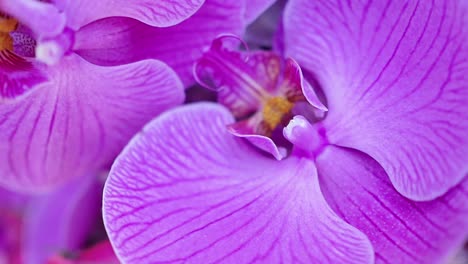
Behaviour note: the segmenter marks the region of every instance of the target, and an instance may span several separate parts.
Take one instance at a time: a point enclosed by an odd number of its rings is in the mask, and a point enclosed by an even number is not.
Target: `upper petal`
[[[222,33],[229,33],[241,35],[245,24],[243,16],[244,1],[232,0],[208,0],[198,12],[184,22],[168,28],[160,28],[152,27],[131,19],[121,18],[111,18],[98,21],[87,26],[77,32],[75,46],[76,52],[93,63],[101,65],[117,65],[149,58],[159,59],[169,64],[179,75],[186,86],[194,84],[192,73],[193,63],[201,56],[204,47],[208,47],[213,39]]]
[[[445,263],[462,245],[468,234],[468,176],[461,183],[436,200],[425,202],[416,202],[405,198],[394,189],[381,166],[367,155],[354,150],[344,149],[337,147],[328,147],[325,151],[317,160],[317,166],[321,184],[325,197],[335,211],[349,223],[363,232],[369,237],[375,250],[376,263]]]
[[[468,171],[468,60],[468,32],[467,7],[460,1],[371,1],[367,3],[340,1],[327,1],[327,5],[318,1],[294,0],[289,2],[284,18],[285,44],[288,55],[296,59],[305,68],[311,71],[321,85],[327,97],[329,112],[325,121],[330,141],[336,144],[361,150],[376,159],[384,168],[396,189],[405,196],[417,200],[429,200],[441,195],[460,181]]]
[[[279,162],[261,155],[242,140],[229,134],[224,127],[233,122],[233,118],[223,107],[209,103],[200,103],[174,109],[165,113],[148,124],[141,133],[133,139],[114,164],[104,190],[104,221],[112,244],[121,261],[128,263],[154,263],[160,261],[171,263],[183,261],[190,263],[239,263],[258,262],[273,263],[282,261],[288,263],[298,262],[313,263],[372,263],[373,252],[367,238],[336,216],[327,205],[321,193],[314,164],[309,160],[292,158]]]
[[[183,87],[175,73],[164,64],[157,61],[144,61],[127,65],[111,67],[100,67],[88,63],[76,55],[72,55],[63,59],[58,65],[48,68],[49,81],[36,86],[32,91],[23,97],[0,104],[0,147],[2,154],[0,161],[0,183],[14,189],[32,191],[39,191],[103,166],[111,162],[132,135],[146,122],[161,112],[183,102]]]
[[[67,16],[67,25],[76,30],[89,23],[100,19],[114,16],[123,17],[130,17],[152,26],[165,27],[177,24],[194,14],[203,4],[205,0],[180,0],[176,1],[168,0],[134,0],[130,1],[122,0],[101,0],[97,1],[91,0],[52,0]]]

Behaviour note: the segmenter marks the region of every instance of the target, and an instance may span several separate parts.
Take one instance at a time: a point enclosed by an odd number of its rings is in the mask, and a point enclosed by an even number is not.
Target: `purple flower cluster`
[[[468,5],[465,0],[430,1],[284,0],[0,0],[0,263],[22,264],[159,263],[452,263],[459,252],[466,257],[464,246],[468,237]]]

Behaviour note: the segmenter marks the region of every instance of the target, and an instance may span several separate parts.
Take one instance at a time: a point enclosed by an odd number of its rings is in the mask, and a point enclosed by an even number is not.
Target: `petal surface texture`
[[[329,112],[325,122],[330,142],[362,151],[373,157],[382,165],[396,189],[406,197],[416,200],[429,200],[441,195],[461,181],[468,170],[468,55],[468,32],[467,7],[457,0],[443,1],[318,1],[294,0],[289,2],[284,17],[285,45],[287,55],[296,59],[300,65],[311,72],[320,84],[327,97]]]
[[[193,84],[192,69],[193,63],[201,56],[204,47],[208,47],[213,39],[223,33],[241,35],[245,24],[243,16],[244,1],[232,0],[208,0],[198,12],[184,22],[168,28],[158,28],[149,26],[132,19],[124,18],[110,18],[92,23],[77,32],[75,46],[76,52],[92,63],[103,65],[117,65],[150,58],[162,60],[174,69],[179,75],[186,86]]]
[[[242,140],[226,132],[226,125],[234,122],[231,114],[221,106],[208,103],[200,103],[171,110],[152,121],[131,142],[118,158],[112,169],[104,190],[104,221],[112,244],[121,261],[125,263],[247,263],[251,262],[264,263],[373,263],[373,250],[366,237],[336,216],[326,203],[319,188],[315,166],[310,160],[292,158],[280,162],[261,154]]]
[[[329,147],[317,160],[317,166],[321,184],[325,197],[334,210],[348,222],[365,233],[371,241],[375,251],[376,263],[448,263],[448,258],[452,257],[461,247],[468,233],[468,176],[461,183],[449,191],[443,196],[432,201],[424,202],[417,202],[409,200],[398,193],[393,187],[382,167],[374,160],[361,152],[337,147]]]
[[[2,155],[0,159],[0,184],[16,190],[38,192],[95,169],[109,164],[135,132],[159,113],[182,102],[184,97],[182,84],[174,72],[161,62],[148,60],[132,64],[112,67],[103,67],[92,65],[74,54],[63,59],[61,63],[48,69],[49,81],[38,85],[23,97],[0,104],[0,148]]]
[[[194,14],[203,4],[205,0],[135,0],[131,1],[121,0],[102,0],[98,1],[88,0],[52,0],[59,8],[67,14],[67,20],[68,26],[76,30],[85,25],[91,22],[101,19],[114,16],[121,17],[127,17],[135,19],[152,26],[165,27],[177,24]]]

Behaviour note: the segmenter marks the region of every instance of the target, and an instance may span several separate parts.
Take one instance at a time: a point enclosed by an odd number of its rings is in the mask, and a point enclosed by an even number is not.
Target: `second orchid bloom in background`
[[[1,193],[0,220],[0,262],[13,263],[43,264],[48,258],[50,263],[61,263],[117,260],[107,242],[93,243],[106,238],[98,216],[101,198],[102,186],[95,186],[97,171],[108,170],[114,159],[128,141],[144,124],[164,111],[183,103],[185,88],[194,83],[190,74],[194,61],[200,57],[203,49],[217,35],[224,32],[242,34],[246,24],[244,1],[195,0],[185,1],[123,1],[1,0],[0,8],[0,191],[4,187],[12,191],[11,197],[25,200],[15,207]]]
[[[197,56],[192,50],[201,54],[202,47],[208,44],[214,36],[226,31],[239,34],[244,26],[243,1],[130,1],[69,1],[5,0],[0,2],[0,79],[2,83],[0,94],[0,185],[23,192],[44,192],[75,178],[100,169],[106,169],[130,138],[148,121],[163,111],[180,104],[184,101],[184,86],[179,77],[167,64],[179,71],[184,82],[189,83],[183,72],[188,72]],[[191,39],[199,32],[194,42],[186,46],[181,43],[184,39]],[[153,49],[143,54],[147,47],[163,47],[165,40],[167,49]],[[207,27],[188,31],[194,24]],[[181,49],[170,49],[170,45],[180,45]],[[184,52],[190,52],[192,56],[179,56]],[[220,11],[219,15],[214,17],[208,14]],[[217,23],[226,19],[229,23]],[[148,31],[152,37],[146,39]],[[173,41],[174,36],[178,37],[178,41]]]

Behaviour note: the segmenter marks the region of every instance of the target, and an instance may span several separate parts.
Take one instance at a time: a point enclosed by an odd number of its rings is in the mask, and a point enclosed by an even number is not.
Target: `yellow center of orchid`
[[[14,19],[2,17],[0,15],[0,51],[5,50],[13,50],[13,41],[9,33],[15,30],[17,30],[16,29],[18,25],[18,21]]]
[[[294,104],[290,102],[287,98],[283,97],[272,97],[267,100],[262,110],[264,124],[272,131],[280,124],[284,116],[290,112],[293,108]]]

